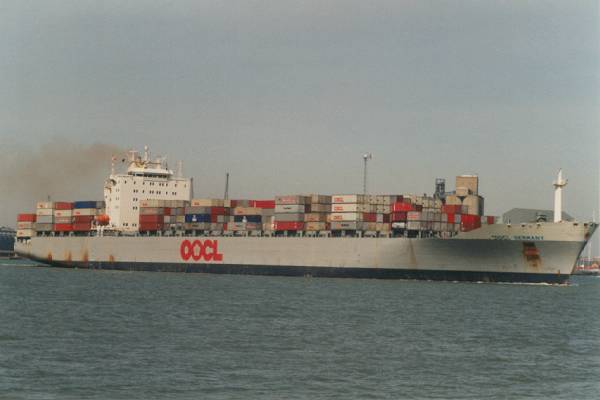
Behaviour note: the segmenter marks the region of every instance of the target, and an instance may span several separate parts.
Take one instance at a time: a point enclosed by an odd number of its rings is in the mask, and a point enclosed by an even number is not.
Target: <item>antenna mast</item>
[[[226,200],[228,199],[229,191],[229,172],[227,172],[226,175],[225,187],[224,198]]]
[[[370,153],[365,153],[363,156],[364,163],[363,178],[363,195],[367,195],[367,166],[368,160],[372,159],[372,154]]]

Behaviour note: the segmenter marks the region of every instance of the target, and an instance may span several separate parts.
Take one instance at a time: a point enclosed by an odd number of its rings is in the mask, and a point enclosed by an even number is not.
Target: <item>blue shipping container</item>
[[[185,221],[186,223],[197,222],[206,222],[210,223],[211,221],[211,215],[209,214],[186,214],[185,217]]]
[[[245,216],[234,216],[234,222],[243,222],[244,218],[246,218],[246,222],[257,223],[261,223],[262,221],[262,217],[259,215],[249,215]]]
[[[76,209],[86,209],[90,208],[91,209],[95,209],[97,206],[97,202],[95,201],[75,201],[73,204],[73,208]]]

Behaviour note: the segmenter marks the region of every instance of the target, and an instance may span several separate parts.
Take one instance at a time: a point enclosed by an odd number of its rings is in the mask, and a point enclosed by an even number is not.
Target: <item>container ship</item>
[[[553,283],[567,282],[584,247],[595,231],[597,224],[562,221],[562,191],[566,183],[560,171],[555,184],[555,222],[509,224],[484,214],[484,199],[479,193],[479,178],[475,175],[456,176],[456,189],[447,193],[444,180],[437,179],[433,196],[408,194],[398,195],[341,194],[284,195],[265,200],[194,198],[192,178],[183,178],[181,162],[176,173],[169,169],[164,159],[151,157],[146,147],[143,153],[129,151],[127,171],[116,172],[114,157],[110,175],[104,185],[104,201],[37,202],[36,212],[18,214],[15,250],[19,255],[52,266],[76,268],[262,275],[407,279],[459,281]]]

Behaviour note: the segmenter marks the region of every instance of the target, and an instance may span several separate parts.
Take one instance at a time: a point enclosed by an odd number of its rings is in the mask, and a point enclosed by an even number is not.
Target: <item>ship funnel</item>
[[[562,221],[562,191],[563,187],[567,185],[567,180],[563,178],[562,169],[559,169],[556,180],[553,184],[555,189],[554,210],[554,222],[556,223]]]

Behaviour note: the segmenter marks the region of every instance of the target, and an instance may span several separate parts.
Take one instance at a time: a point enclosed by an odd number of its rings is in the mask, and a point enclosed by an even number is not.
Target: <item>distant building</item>
[[[502,215],[502,219],[504,223],[528,223],[544,221],[547,222],[553,222],[554,210],[527,209],[519,208],[514,208],[507,212]],[[575,219],[566,212],[562,212],[562,220],[567,221],[572,221]]]

